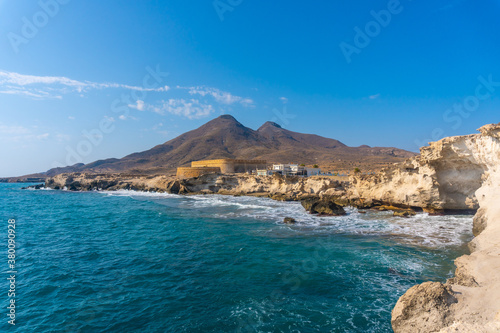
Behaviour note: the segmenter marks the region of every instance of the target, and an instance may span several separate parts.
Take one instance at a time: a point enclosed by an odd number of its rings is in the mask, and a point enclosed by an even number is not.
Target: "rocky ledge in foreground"
[[[412,189],[421,187],[423,196],[433,196],[440,199],[435,201],[437,208],[455,208],[465,205],[471,208],[480,208],[474,217],[473,228],[475,238],[468,244],[472,254],[463,256],[455,260],[456,269],[455,276],[444,284],[439,282],[427,282],[409,289],[398,301],[392,312],[392,326],[395,332],[500,332],[500,161],[500,124],[483,126],[479,130],[481,134],[446,138],[437,142],[431,143],[429,147],[422,148],[420,157],[412,159],[405,165],[387,172],[387,178],[391,184],[401,184],[403,189],[394,187],[392,195],[408,203],[419,199],[415,197],[416,191]],[[377,198],[383,197],[382,188],[387,185],[379,183],[371,190]]]

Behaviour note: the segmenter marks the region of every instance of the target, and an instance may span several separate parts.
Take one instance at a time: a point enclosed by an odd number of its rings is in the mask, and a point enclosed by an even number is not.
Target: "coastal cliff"
[[[490,169],[481,156],[488,156],[493,153],[485,151],[490,143],[491,137],[480,135],[471,135],[467,136],[452,137],[431,143],[429,147],[422,147],[420,155],[409,159],[404,162],[382,170],[378,174],[353,177],[351,185],[346,196],[359,198],[369,201],[375,200],[414,207],[419,207],[428,212],[433,213],[457,210],[477,210],[479,206],[475,193],[483,184],[483,176]]]
[[[435,282],[428,282],[412,287],[398,301],[392,312],[392,325],[395,332],[500,332],[500,161],[500,124],[483,126],[479,130],[481,134],[446,138],[432,143],[421,150],[421,156],[410,160],[404,167],[400,166],[373,179],[380,181],[386,179],[385,184],[374,181],[372,190],[366,180],[357,188],[360,194],[384,198],[383,188],[392,189],[391,199],[410,204],[416,204],[422,200],[430,203],[430,209],[455,209],[459,207],[479,208],[474,218],[473,229],[475,237],[469,245],[472,254],[463,256],[455,260],[456,268],[455,277],[445,283]],[[400,183],[404,189],[394,187]],[[419,189],[423,193],[419,197]]]

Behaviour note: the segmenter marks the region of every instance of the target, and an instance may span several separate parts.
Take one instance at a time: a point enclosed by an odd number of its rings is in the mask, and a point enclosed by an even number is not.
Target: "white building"
[[[305,168],[305,173],[308,177],[311,176],[316,176],[321,174],[321,169],[319,168]]]
[[[256,172],[257,175],[260,176],[268,176],[272,175],[273,171],[264,169],[257,169]]]
[[[272,168],[272,172],[279,173],[283,175],[305,175],[305,167],[297,164],[274,164]]]

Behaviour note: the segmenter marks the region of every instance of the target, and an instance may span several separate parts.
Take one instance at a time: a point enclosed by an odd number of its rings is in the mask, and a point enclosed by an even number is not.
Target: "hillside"
[[[31,176],[52,176],[65,172],[120,173],[136,173],[143,174],[170,173],[174,171],[176,167],[188,165],[193,160],[225,158],[263,159],[271,162],[317,164],[323,167],[333,168],[337,170],[351,170],[355,165],[365,170],[373,170],[385,165],[401,161],[416,154],[401,149],[391,148],[362,146],[358,147],[349,147],[337,140],[310,134],[304,134],[290,131],[282,128],[277,123],[267,122],[257,130],[253,130],[243,125],[230,115],[223,115],[191,131],[185,133],[169,141],[142,152],[133,153],[120,159],[115,158],[97,161],[87,164],[80,164],[63,168],[52,169],[46,172]]]

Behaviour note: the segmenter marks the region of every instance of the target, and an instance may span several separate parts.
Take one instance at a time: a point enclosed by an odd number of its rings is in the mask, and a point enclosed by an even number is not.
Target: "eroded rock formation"
[[[441,140],[421,149],[421,154],[404,162],[385,169],[374,175],[366,175],[353,178],[347,196],[351,198],[359,198],[369,202],[374,200],[412,207],[420,207],[431,213],[437,213],[449,210],[462,210],[467,209],[476,210],[479,206],[475,193],[481,186],[483,182],[483,176],[488,169],[475,146],[476,141],[484,137],[480,135],[468,135],[470,136],[452,137]],[[488,139],[483,144],[489,144]]]
[[[394,177],[389,183],[405,183],[403,175],[407,175],[411,185],[428,185],[423,194],[431,204],[429,208],[442,209],[455,209],[462,207],[479,208],[474,218],[473,227],[475,237],[470,244],[471,254],[463,256],[455,260],[456,268],[455,277],[443,284],[438,282],[422,284],[411,288],[399,300],[392,312],[392,323],[394,332],[500,332],[500,124],[483,126],[479,130],[482,134],[446,138],[422,149],[422,157],[412,159],[413,170],[403,170],[399,168],[387,177]],[[417,203],[419,199],[418,191],[406,186],[407,196],[398,188],[394,188],[392,194],[402,201],[413,204]],[[376,196],[382,196],[381,188],[386,185],[378,183],[372,194]]]

